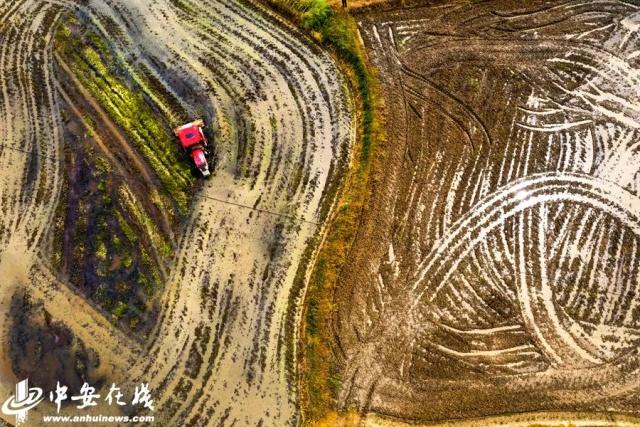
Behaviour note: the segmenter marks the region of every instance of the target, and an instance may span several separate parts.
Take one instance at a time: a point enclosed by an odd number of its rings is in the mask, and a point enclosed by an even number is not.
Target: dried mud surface
[[[444,420],[533,411],[587,410],[638,413],[640,313],[639,286],[640,250],[640,91],[640,7],[631,1],[567,1],[547,2],[490,1],[479,3],[438,3],[358,16],[362,38],[382,80],[386,127],[391,151],[379,184],[375,186],[351,258],[336,292],[335,349],[342,367],[341,405],[407,420]]]
[[[284,329],[290,293],[304,248],[322,224],[321,213],[331,201],[326,195],[349,151],[353,126],[346,86],[331,58],[297,31],[253,4],[233,1],[120,1],[104,0],[75,1],[0,0],[0,253],[0,329],[3,341],[0,368],[0,394],[10,396],[16,380],[7,343],[11,343],[14,320],[10,308],[16,295],[24,295],[58,330],[30,331],[43,342],[56,332],[70,343],[82,343],[81,354],[97,358],[96,379],[121,384],[125,390],[147,381],[155,399],[156,421],[162,425],[288,425],[297,423],[295,386],[285,358],[286,347]],[[53,36],[63,14],[70,10],[85,15],[128,63],[143,64],[191,117],[203,115],[214,131],[218,158],[216,171],[196,196],[184,229],[174,243],[177,248],[159,306],[158,320],[145,342],[119,330],[52,270],[49,262],[53,220],[63,186],[65,133],[60,111],[66,98],[57,80],[61,69],[53,52]],[[42,402],[36,411],[53,412],[53,408]],[[28,422],[37,424],[38,412],[31,411]]]

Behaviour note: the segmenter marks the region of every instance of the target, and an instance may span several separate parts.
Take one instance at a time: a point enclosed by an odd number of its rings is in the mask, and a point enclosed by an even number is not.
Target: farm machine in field
[[[185,152],[192,160],[195,166],[204,177],[210,176],[209,163],[207,159],[211,156],[211,149],[202,129],[205,126],[203,120],[199,119],[183,125],[174,129],[174,133],[179,139],[181,145]]]

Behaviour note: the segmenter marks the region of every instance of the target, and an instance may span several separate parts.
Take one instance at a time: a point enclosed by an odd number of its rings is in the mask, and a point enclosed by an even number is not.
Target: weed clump
[[[308,29],[320,32],[324,29],[332,17],[332,10],[325,0],[311,0],[306,2],[306,10],[302,15],[303,26]]]

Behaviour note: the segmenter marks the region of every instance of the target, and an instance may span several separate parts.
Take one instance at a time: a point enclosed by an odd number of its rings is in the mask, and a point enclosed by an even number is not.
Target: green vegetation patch
[[[110,50],[106,42],[93,31],[87,30],[83,33],[71,31],[63,25],[57,36],[58,50],[69,65],[78,79],[113,120],[126,134],[128,139],[151,166],[161,182],[163,187],[176,205],[180,214],[186,214],[195,180],[191,173],[190,165],[182,160],[182,154],[170,127],[182,116],[182,112],[176,102],[167,101],[167,93],[158,93],[152,88],[158,84],[150,81],[150,73],[146,68],[143,73],[138,73]]]
[[[127,329],[144,334],[153,325],[154,297],[162,284],[157,263],[150,260],[144,247],[153,247],[152,239],[145,235],[144,225],[139,223],[126,204],[121,201],[118,194],[126,185],[120,176],[112,174],[110,165],[100,157],[91,144],[76,140],[77,136],[69,136],[73,143],[64,155],[67,173],[63,200],[56,215],[54,249],[57,269],[90,298],[115,322]]]
[[[56,213],[54,249],[54,259],[57,270],[91,299],[115,323],[140,335],[146,334],[153,326],[158,308],[157,295],[164,282],[163,268],[173,251],[166,228],[158,226],[161,212],[169,212],[169,220],[178,221],[187,211],[196,181],[171,130],[176,121],[183,120],[185,115],[180,103],[149,68],[127,64],[93,28],[91,24],[82,25],[80,17],[68,16],[56,35],[56,51],[72,71],[73,76],[99,105],[158,177],[160,185],[150,190],[140,182],[122,176],[109,158],[102,155],[100,139],[109,143],[101,118],[87,104],[82,91],[77,89],[71,76],[60,75],[72,103],[81,113],[74,112],[72,106],[63,111],[67,144],[65,148],[65,181],[62,200]]]

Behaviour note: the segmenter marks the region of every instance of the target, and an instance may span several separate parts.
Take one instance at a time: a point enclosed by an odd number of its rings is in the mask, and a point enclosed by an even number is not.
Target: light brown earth
[[[384,0],[347,0],[347,9],[352,10],[369,7],[376,6],[384,6],[391,5],[401,2],[396,1]],[[342,0],[329,0],[328,3],[332,6],[336,8],[342,8]]]
[[[357,239],[335,292],[334,341],[342,382],[337,406],[412,421],[440,421],[536,411],[607,411],[638,415],[640,304],[638,283],[640,235],[639,93],[640,9],[630,1],[441,2],[358,15],[361,34],[382,83],[385,112],[385,127],[391,152],[373,188]]]
[[[549,427],[626,427],[637,426],[640,422],[638,418],[614,414],[580,413],[573,412],[555,413],[540,412],[536,413],[479,418],[462,421],[452,421],[439,423],[417,424],[408,424],[403,422],[380,418],[374,415],[369,415],[364,419],[363,424],[369,427],[406,427],[410,426],[437,427],[495,427],[499,426],[520,427],[542,426]]]

